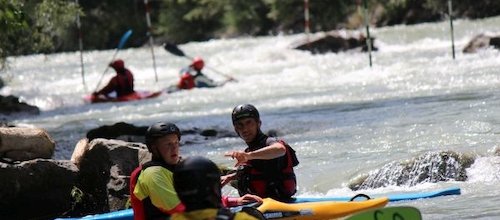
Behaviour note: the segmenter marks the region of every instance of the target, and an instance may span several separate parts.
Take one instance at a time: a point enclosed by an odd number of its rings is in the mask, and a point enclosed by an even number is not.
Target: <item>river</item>
[[[84,104],[81,97],[93,90],[115,51],[88,51],[84,53],[86,89],[82,82],[79,52],[73,52],[45,55],[34,55],[8,58],[10,69],[1,73],[7,85],[0,93],[18,95],[23,101],[41,108],[41,114],[16,119],[10,122],[22,126],[32,126],[46,129],[56,142],[55,159],[69,159],[74,146],[90,129],[122,121],[140,126],[146,126],[161,120],[175,122],[181,129],[198,128],[217,128],[232,130],[230,112],[235,105],[252,102],[260,111],[263,131],[276,130],[297,152],[301,164],[296,169],[299,187],[298,196],[355,195],[347,186],[351,179],[376,170],[387,163],[409,160],[425,153],[449,150],[456,152],[477,155],[475,163],[467,170],[468,180],[418,184],[414,186],[392,186],[363,190],[363,193],[379,195],[401,192],[416,192],[455,186],[461,187],[462,195],[393,203],[389,205],[411,205],[420,209],[425,219],[500,219],[500,188],[500,157],[493,154],[500,142],[500,50],[486,49],[474,54],[464,54],[460,51],[476,34],[500,32],[500,17],[478,20],[456,20],[455,28],[456,59],[452,59],[449,24],[445,22],[395,26],[371,29],[378,51],[373,53],[373,67],[369,67],[367,53],[349,52],[312,55],[308,52],[291,49],[291,45],[304,38],[304,34],[215,40],[178,45],[186,54],[203,56],[207,65],[239,80],[216,89],[197,89],[164,95],[154,99],[126,103]],[[170,54],[159,46],[155,48],[158,79],[156,83],[150,48],[121,49],[118,55],[134,73],[137,90],[158,90],[177,82],[179,68],[189,64],[187,59]],[[202,155],[231,167],[234,162],[222,156],[224,152],[245,147],[239,138],[222,138],[200,144],[187,144],[180,149],[183,155]],[[206,74],[219,81],[225,80],[219,73],[206,69]],[[106,73],[102,85],[114,74],[111,70]],[[224,188],[224,194],[235,194],[234,190]]]

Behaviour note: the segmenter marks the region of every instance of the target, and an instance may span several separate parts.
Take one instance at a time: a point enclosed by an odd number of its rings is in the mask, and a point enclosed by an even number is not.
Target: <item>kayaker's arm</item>
[[[286,154],[286,148],[281,142],[277,142],[273,144],[257,150],[249,152],[239,151],[235,151],[224,154],[226,155],[224,156],[231,157],[238,160],[236,166],[241,165],[245,163],[250,160],[259,159],[264,160],[268,160],[280,157]]]

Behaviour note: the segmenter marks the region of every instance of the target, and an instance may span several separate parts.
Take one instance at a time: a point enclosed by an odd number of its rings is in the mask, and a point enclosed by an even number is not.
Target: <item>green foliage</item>
[[[74,15],[78,10],[76,5],[63,0],[43,0],[37,1],[17,0],[0,0],[0,49],[0,58],[3,69],[6,56],[13,56],[34,53],[47,53],[54,52],[63,42],[68,31],[67,27],[71,25],[74,19]]]
[[[0,68],[4,66],[5,57],[35,53],[46,53],[77,50],[79,37],[75,20],[77,15],[81,15],[81,28],[85,50],[116,48],[120,38],[126,30],[133,29],[134,33],[126,46],[133,47],[142,46],[147,40],[148,29],[145,17],[146,7],[143,0],[80,0],[77,6],[73,0],[0,0]],[[304,0],[149,0],[150,14],[153,28],[151,31],[157,43],[168,41],[175,43],[206,40],[223,36],[236,36],[249,35],[254,36],[281,33],[298,33],[304,31]],[[377,12],[377,25],[410,24],[440,20],[447,16],[447,0],[440,1],[432,0],[366,0],[370,11],[383,8]],[[310,26],[312,32],[329,30],[346,27],[347,18],[355,13],[364,0],[309,0]],[[453,0],[453,12],[455,17],[478,18],[500,14],[500,0],[482,0],[480,5],[474,0]]]

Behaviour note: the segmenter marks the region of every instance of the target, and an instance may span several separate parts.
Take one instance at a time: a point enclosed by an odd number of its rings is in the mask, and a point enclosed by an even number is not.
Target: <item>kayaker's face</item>
[[[179,152],[179,145],[180,147],[179,141],[177,135],[173,134],[169,134],[156,140],[154,144],[154,149],[156,149],[156,151],[157,155],[161,158],[168,164],[174,165],[178,163],[180,157]]]
[[[235,130],[240,137],[247,143],[252,142],[255,138],[258,133],[261,124],[260,119],[258,122],[256,119],[252,118],[244,118],[235,122],[234,125]]]

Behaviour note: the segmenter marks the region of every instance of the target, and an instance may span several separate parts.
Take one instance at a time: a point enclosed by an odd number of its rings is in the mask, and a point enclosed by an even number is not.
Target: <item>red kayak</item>
[[[163,92],[161,91],[154,92],[148,91],[136,91],[136,92],[123,96],[117,98],[113,97],[97,96],[92,95],[92,94],[84,96],[83,98],[85,102],[89,103],[93,103],[114,102],[122,102],[139,100],[153,98],[160,96]]]

